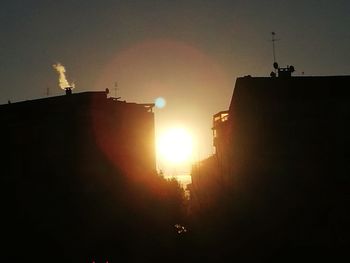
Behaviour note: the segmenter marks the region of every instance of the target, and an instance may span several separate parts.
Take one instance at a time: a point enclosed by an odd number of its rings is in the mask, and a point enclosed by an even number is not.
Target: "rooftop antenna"
[[[114,87],[115,98],[117,98],[117,92],[118,82],[116,81],[115,80]]]
[[[275,61],[273,61],[275,64],[276,60],[275,46],[275,42],[280,40],[281,39],[277,39],[275,38],[276,34],[275,32],[271,32],[272,37],[271,42],[272,42],[273,54],[273,60]]]
[[[276,76],[278,68],[279,68],[278,63],[276,61],[276,53],[275,42],[280,40],[275,38],[276,34],[273,30],[271,33],[272,38],[271,39],[272,45],[273,61],[273,67],[275,70],[275,72],[271,72],[270,76]]]

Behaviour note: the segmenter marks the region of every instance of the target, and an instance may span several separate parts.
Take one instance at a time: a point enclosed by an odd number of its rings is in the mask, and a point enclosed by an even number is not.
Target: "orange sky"
[[[156,135],[171,127],[184,127],[195,136],[196,143],[192,162],[206,157],[212,153],[211,118],[212,114],[227,107],[231,97],[233,84],[228,74],[216,60],[205,53],[197,47],[183,42],[169,39],[156,39],[144,41],[116,53],[108,65],[104,68],[95,85],[97,87],[111,87],[112,83],[118,82],[117,93],[123,100],[139,102],[153,102],[158,97],[163,97],[167,102],[165,107],[161,109],[155,109],[156,125]],[[163,169],[167,175],[189,173],[190,162],[175,165],[164,162],[158,162],[158,168]],[[112,96],[115,90],[110,88]]]

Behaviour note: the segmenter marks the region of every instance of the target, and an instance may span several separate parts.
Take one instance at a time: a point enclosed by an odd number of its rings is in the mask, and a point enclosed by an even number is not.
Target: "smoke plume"
[[[66,72],[65,68],[61,63],[57,63],[52,65],[53,67],[57,72],[59,76],[59,85],[61,89],[71,88],[71,89],[75,88],[75,84],[72,82],[73,83],[69,83],[66,77],[65,72]]]

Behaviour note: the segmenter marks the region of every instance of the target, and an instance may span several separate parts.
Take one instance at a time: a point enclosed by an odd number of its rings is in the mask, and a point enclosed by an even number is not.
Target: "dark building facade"
[[[0,117],[2,125],[1,133],[3,154],[3,174],[12,177],[21,177],[29,174],[53,172],[58,173],[64,173],[66,169],[80,169],[85,173],[98,173],[96,163],[99,159],[104,158],[111,162],[116,168],[133,175],[141,171],[152,174],[155,170],[154,135],[154,115],[152,111],[153,104],[143,104],[129,103],[111,98],[107,98],[106,92],[86,92],[78,94],[70,94],[63,96],[9,104],[0,106]]]
[[[23,253],[39,255],[36,246],[52,255],[56,254],[55,249],[69,247],[71,254],[78,253],[89,240],[91,229],[100,227],[92,217],[97,217],[102,206],[111,206],[106,211],[118,211],[122,197],[116,197],[121,190],[119,181],[131,180],[135,181],[156,175],[153,104],[142,104],[130,103],[107,97],[106,92],[87,92],[75,94],[68,91],[64,96],[54,97],[8,104],[0,106],[1,170],[1,189],[3,204],[2,228],[3,236],[11,252],[19,250]],[[37,237],[40,241],[34,242]]]
[[[344,245],[349,214],[346,208],[349,204],[350,144],[350,76],[318,77],[254,77],[248,76],[237,79],[229,110],[217,113],[213,118],[214,145],[216,152],[213,156],[195,165],[192,172],[192,190],[194,198],[200,199],[202,203],[221,202],[214,198],[224,189],[228,189],[239,196],[245,196],[250,200],[254,200],[258,209],[271,216],[269,223],[288,225],[290,242],[319,244],[331,243]]]

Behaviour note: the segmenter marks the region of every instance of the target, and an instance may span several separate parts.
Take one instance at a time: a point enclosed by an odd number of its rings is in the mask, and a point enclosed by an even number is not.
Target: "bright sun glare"
[[[193,140],[189,132],[182,128],[173,128],[166,131],[160,135],[157,141],[157,150],[160,158],[168,162],[175,164],[183,163],[191,160],[193,147]]]

